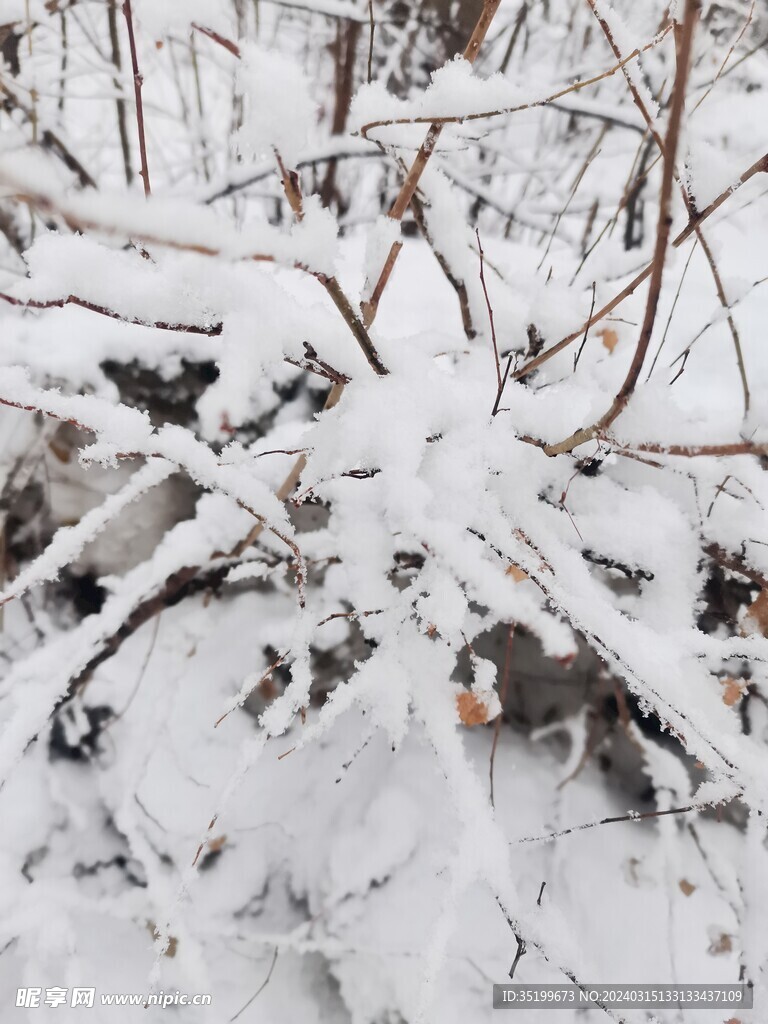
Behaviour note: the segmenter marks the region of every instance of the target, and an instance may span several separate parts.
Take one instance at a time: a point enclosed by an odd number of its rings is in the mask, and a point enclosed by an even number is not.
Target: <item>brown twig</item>
[[[666,35],[670,29],[666,29],[642,48],[637,48],[613,66],[587,79],[577,81],[561,88],[553,93],[539,99],[516,105],[458,115],[433,116],[425,115],[413,117],[382,119],[366,123],[359,130],[362,137],[367,139],[370,132],[379,128],[417,124],[429,124],[440,128],[449,124],[459,124],[512,114],[554,103],[566,96],[611,77],[639,55],[658,44]]]
[[[714,255],[701,229],[700,224],[696,224],[693,229],[705,255],[714,281],[718,299],[726,312],[727,320],[733,343],[742,384],[744,399],[745,415],[749,412],[750,395],[740,338]],[[657,146],[661,156],[665,157],[665,143],[660,136],[654,122],[640,93],[625,67],[623,72],[633,100]],[[587,0],[615,56],[620,59],[621,53],[610,27],[597,8],[596,0]],[[697,214],[686,187],[675,170],[675,177],[680,185],[682,197],[689,215],[689,220],[694,219]]]
[[[111,49],[112,62],[116,71],[116,75],[113,81],[118,94],[115,101],[119,136],[120,140],[126,182],[130,187],[134,176],[131,161],[130,145],[126,121],[125,100],[123,96],[121,79],[122,69],[122,64],[117,25],[117,0],[109,0],[108,7],[108,25]]]
[[[254,994],[248,1000],[230,1019],[230,1024],[233,1024],[253,1003],[269,983],[273,974],[279,954],[279,948],[276,944],[272,958],[266,977]]]
[[[67,305],[72,304],[127,324],[183,333],[217,336],[221,334],[223,326],[221,322],[208,327],[191,324],[185,324],[157,321],[148,321],[136,318],[128,318],[113,310],[73,295],[61,299],[47,300],[22,299],[0,292],[0,300],[18,307],[37,309],[62,308]]]
[[[375,30],[376,26],[374,17],[373,0],[368,0],[369,28],[369,42],[367,64],[367,81],[369,85],[372,80],[372,73],[374,45]]]
[[[571,834],[614,823],[641,821],[670,815],[696,812],[706,809],[710,804],[692,804],[691,805],[664,810],[639,813],[631,812],[626,815],[607,817],[598,821],[589,822],[552,833],[537,836],[527,837],[514,841],[512,845],[539,842],[549,842]]]
[[[768,591],[768,576],[764,573],[757,570],[748,565],[743,559],[736,555],[727,551],[715,543],[704,546],[704,551],[719,565],[733,572],[738,573],[764,589]]]
[[[699,99],[693,108],[692,113],[694,113],[705,100],[719,80],[730,58],[743,37],[753,19],[756,4],[756,0],[751,0],[750,8],[739,33],[729,49],[718,70],[714,78],[709,84],[705,92]]]
[[[745,417],[750,409],[750,392],[739,332],[736,325],[731,307],[726,295],[724,285],[712,250],[702,231],[701,227],[697,226],[694,230],[709,265],[714,282],[718,299],[725,312],[727,321],[733,342],[742,388],[744,403]]]
[[[747,455],[768,456],[768,443],[757,443],[749,441],[742,441],[730,443],[697,445],[665,445],[653,443],[642,443],[626,445],[621,445],[606,435],[601,435],[600,439],[612,445],[619,454],[624,450],[630,450],[684,457],[710,457]]]
[[[383,363],[365,325],[355,311],[335,276],[328,277],[320,274],[316,274],[317,280],[321,283],[341,314],[351,331],[371,367],[378,376],[385,376],[389,372]]]
[[[489,318],[495,365],[497,380],[497,396],[500,395],[502,388],[502,377],[499,353],[495,328],[493,309],[490,300],[485,279],[484,266],[484,251],[482,247],[479,231],[477,228],[476,233],[480,263],[480,279],[484,295]]]
[[[415,193],[422,175],[434,151],[442,130],[442,124],[433,121],[406,176],[400,191],[388,214],[391,220],[401,221]],[[403,243],[399,242],[393,243],[369,298],[362,306],[364,324],[369,327],[373,322],[378,308],[378,304],[398,258]],[[482,11],[464,52],[464,59],[470,63],[474,62],[500,4],[501,0],[484,0]]]
[[[768,172],[768,152],[742,173],[737,181],[714,200],[703,210],[697,213],[682,232],[678,235],[672,243],[673,247],[678,247],[713,213],[740,187],[757,174]]]
[[[670,205],[675,174],[675,160],[684,107],[693,35],[699,12],[699,0],[686,0],[684,15],[677,50],[677,64],[668,125],[663,149],[664,160],[655,250],[650,276],[649,291],[641,334],[628,373],[609,410],[592,426],[579,430],[561,442],[544,447],[545,454],[552,456],[566,452],[595,437],[609,426],[624,410],[639,378],[650,341],[657,312],[671,227]]]
[[[495,808],[494,785],[494,773],[495,757],[504,715],[504,708],[508,693],[511,668],[512,651],[515,631],[515,623],[511,623],[508,628],[507,640],[501,686],[499,692],[499,697],[501,709],[494,722],[494,732],[489,763],[490,805]]]
[[[594,309],[596,298],[596,282],[593,282],[592,289],[592,298],[590,312],[582,342],[574,358],[573,368],[575,373],[580,357],[587,342],[590,326],[590,322],[594,313]]]
[[[58,135],[50,129],[45,128],[40,132],[39,125],[39,120],[36,110],[26,105],[4,82],[0,81],[0,91],[5,97],[1,104],[9,114],[13,110],[19,110],[30,123],[38,126],[37,141],[40,147],[53,153],[77,178],[82,187],[97,188],[97,183],[91,175]]]
[[[197,23],[192,23],[191,27],[224,48],[235,57],[240,58],[241,54],[240,48],[235,43],[213,30]]]
[[[648,279],[653,268],[652,261],[641,271],[615,296],[592,316],[589,320],[559,342],[542,352],[515,371],[513,378],[517,380],[527,376],[580,337],[588,326],[593,326],[607,316],[642,284]],[[768,172],[768,154],[765,154],[741,175],[737,182],[722,193],[704,210],[697,214],[676,237],[670,245],[674,248],[678,247],[738,189],[757,173]]]
[[[281,666],[289,655],[290,651],[288,650],[278,656],[277,658],[254,684],[249,691],[248,696],[252,693],[271,677],[275,670]],[[234,706],[220,716],[214,723],[214,728],[216,728],[235,710],[242,705],[246,698],[245,696]]]
[[[131,0],[123,0],[122,11],[125,18],[128,34],[135,94],[137,127],[139,143],[141,166],[140,175],[143,181],[145,196],[150,197],[151,189],[147,157],[144,117],[142,94],[143,79],[139,68],[135,37]]]
[[[331,136],[339,136],[345,132],[350,106],[355,86],[355,68],[358,41],[362,25],[358,22],[352,21],[345,27],[339,24],[337,31],[335,71],[335,91],[334,108],[331,126]],[[327,163],[325,175],[320,191],[322,206],[329,207],[335,195],[336,183],[337,160],[332,157]]]
[[[509,377],[511,367],[513,358],[513,354],[511,351],[508,356],[507,362],[503,376],[496,397],[492,411],[492,419],[496,416],[499,411],[500,402],[502,398],[507,381]]]
[[[467,339],[471,341],[477,333],[474,327],[466,285],[455,273],[448,259],[438,246],[430,229],[426,210],[417,192],[412,198],[411,207],[415,221],[422,235],[434,254],[436,260],[446,279],[456,293],[459,304],[463,330]]]

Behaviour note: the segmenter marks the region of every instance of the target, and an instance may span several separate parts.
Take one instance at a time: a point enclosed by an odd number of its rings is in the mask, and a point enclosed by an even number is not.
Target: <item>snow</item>
[[[293,168],[317,118],[317,107],[310,95],[311,84],[299,66],[267,48],[249,44],[242,51],[241,62],[238,68],[236,82],[245,104],[244,121],[236,136],[236,143],[242,153],[258,157],[277,151],[288,168]]]
[[[347,1024],[490,1021],[491,985],[506,979],[520,940],[527,944],[515,981],[754,982],[757,1006],[766,997],[768,642],[764,603],[768,365],[762,341],[766,316],[765,176],[735,186],[760,153],[753,126],[764,105],[765,54],[753,48],[765,26],[721,8],[699,26],[677,171],[697,210],[728,194],[704,228],[741,342],[751,404],[748,416],[730,328],[696,237],[670,249],[647,363],[609,432],[555,458],[541,449],[598,420],[623,391],[648,300],[643,284],[587,332],[584,319],[623,291],[654,256],[660,162],[626,85],[629,78],[663,134],[675,56],[662,5],[596,4],[623,55],[654,43],[616,73],[547,105],[546,96],[613,67],[616,58],[587,5],[529,5],[525,24],[501,4],[475,67],[414,16],[399,24],[388,6],[359,3],[307,0],[252,5],[134,0],[151,196],[143,196],[126,24],[117,18],[123,67],[116,69],[106,12],[0,2],[0,25],[35,20],[3,78],[35,107],[9,105],[0,156],[0,516],[4,554],[0,584],[0,867],[0,996],[12,1005],[19,986],[92,983],[101,991],[210,991],[212,1007],[174,1007],[179,1022],[252,1020]],[[452,119],[418,181],[419,218],[388,215],[432,117]],[[395,248],[397,260],[371,323],[355,319]],[[238,43],[241,59],[191,29],[194,22]],[[284,173],[300,172],[301,207],[286,200]],[[387,370],[375,374],[359,347],[365,336]],[[406,120],[374,131],[378,144],[355,135],[367,122]],[[689,212],[675,191],[672,230],[685,229]],[[706,93],[734,38],[730,70]],[[640,1024],[643,1013],[610,1011],[609,1018]],[[557,1020],[605,1020],[598,1010]],[[83,188],[78,161],[99,186]],[[345,79],[345,46],[358,49]]]

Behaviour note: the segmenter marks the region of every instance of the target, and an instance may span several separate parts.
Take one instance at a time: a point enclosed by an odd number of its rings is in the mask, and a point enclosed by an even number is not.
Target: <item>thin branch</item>
[[[684,18],[678,47],[676,72],[667,131],[663,149],[664,161],[655,250],[650,277],[649,291],[644,319],[638,343],[627,375],[609,410],[591,427],[583,428],[561,442],[544,447],[545,454],[552,456],[567,452],[595,437],[615,420],[625,408],[639,378],[650,341],[657,312],[671,227],[670,207],[675,173],[675,160],[684,108],[694,29],[698,18],[699,0],[686,0]]]
[[[422,175],[434,151],[442,130],[442,124],[433,121],[406,177],[400,191],[388,214],[391,220],[401,221],[415,193]],[[369,298],[362,306],[364,324],[369,327],[373,322],[378,308],[378,304],[396,263],[402,245],[400,241],[393,243]],[[482,10],[463,55],[465,60],[473,64],[502,0],[484,0]]]
[[[729,49],[718,70],[714,78],[709,84],[707,89],[699,99],[693,108],[692,113],[694,113],[705,100],[719,80],[728,62],[744,35],[753,19],[756,2],[756,0],[751,0],[750,8],[746,18],[736,38]]]
[[[642,284],[648,279],[653,268],[653,261],[641,271],[612,299],[576,330],[520,367],[513,375],[513,379],[518,380],[527,376],[580,337],[586,328],[594,325],[607,316]],[[738,189],[757,173],[768,172],[768,152],[746,170],[737,181],[713,201],[707,208],[696,215],[676,237],[670,245],[674,248],[678,247]]]
[[[654,443],[642,443],[622,445],[614,441],[607,435],[600,435],[600,439],[612,445],[619,454],[626,450],[630,450],[686,457],[709,457],[751,455],[762,457],[768,456],[768,442],[760,443],[749,441],[742,441],[730,443],[695,445],[665,445]]]
[[[196,23],[192,23],[191,27],[221,46],[234,56],[240,59],[241,55],[240,48],[233,42],[211,29]]]
[[[223,326],[221,322],[208,327],[191,324],[184,324],[159,321],[149,321],[137,318],[130,318],[110,309],[74,295],[70,295],[65,298],[50,300],[21,299],[0,291],[0,300],[17,307],[37,309],[62,308],[67,305],[72,304],[127,324],[183,333],[196,334],[208,336],[220,336]]]
[[[502,398],[507,381],[509,377],[511,367],[513,358],[513,354],[511,351],[508,356],[507,362],[502,380],[498,390],[492,411],[492,419],[496,416],[499,411],[500,402]]]
[[[485,279],[484,266],[484,252],[480,238],[479,229],[476,229],[476,234],[480,263],[480,279],[484,295],[489,318],[498,388],[496,396],[500,395],[502,388],[502,378],[499,353],[495,328],[493,309],[490,300]]]
[[[764,573],[757,570],[748,565],[743,559],[736,555],[727,551],[715,543],[704,546],[704,551],[719,565],[733,572],[737,572],[762,588],[768,591],[768,576]]]
[[[495,808],[494,775],[495,757],[504,715],[504,707],[507,699],[511,669],[512,652],[515,630],[515,623],[511,623],[508,628],[507,640],[501,686],[499,692],[499,697],[501,709],[494,723],[494,731],[489,763],[490,804]]]
[[[596,282],[593,282],[592,289],[592,298],[590,312],[584,334],[583,340],[574,358],[573,368],[575,372],[580,358],[588,339],[588,335],[593,314],[594,314],[594,309],[596,297]]]
[[[372,80],[372,71],[374,47],[375,28],[376,28],[374,17],[373,0],[368,0],[369,26],[369,42],[367,64],[367,81],[369,85]]]
[[[411,205],[414,219],[422,235],[434,254],[436,260],[446,279],[455,292],[458,300],[464,333],[468,340],[473,340],[477,333],[474,327],[472,317],[467,289],[464,282],[454,271],[446,255],[439,249],[430,229],[426,210],[417,192],[412,198]]]
[[[691,234],[739,188],[758,173],[768,173],[768,152],[742,173],[738,180],[715,199],[703,210],[697,213],[689,222],[685,229],[672,241],[672,246],[676,248],[689,238]]]
[[[134,176],[131,161],[130,144],[127,130],[125,100],[122,93],[121,75],[122,71],[122,64],[117,25],[117,0],[109,0],[108,7],[108,25],[111,49],[112,62],[116,71],[116,75],[113,81],[118,94],[115,100],[118,126],[125,176],[127,185],[131,186]]]
[[[379,128],[406,125],[425,124],[441,127],[448,124],[459,124],[512,114],[554,103],[567,95],[577,92],[612,76],[644,52],[656,46],[666,35],[670,28],[667,28],[650,42],[641,48],[637,48],[613,66],[587,79],[579,80],[561,88],[545,97],[516,105],[458,115],[433,116],[425,115],[420,116],[377,120],[367,123],[360,128],[359,132],[362,137],[367,139],[371,131]]]
[[[607,817],[597,821],[589,822],[574,826],[552,833],[522,838],[514,841],[512,845],[542,842],[550,842],[568,835],[609,824],[617,823],[642,821],[675,814],[698,812],[707,808],[710,804],[692,804],[687,806],[658,811],[645,812],[641,813],[633,812],[619,816]]]
[[[142,91],[143,79],[139,68],[135,37],[131,0],[123,0],[122,11],[126,21],[131,58],[136,106],[137,129],[139,142],[141,165],[140,175],[143,181],[145,197],[151,195],[150,179],[147,158]]]
[[[740,338],[725,292],[721,276],[713,253],[703,234],[700,225],[695,225],[694,231],[705,255],[715,284],[718,299],[726,313],[727,319],[733,342],[743,390],[745,415],[749,412],[750,395]],[[624,68],[624,76],[635,104],[642,116],[657,146],[662,157],[666,157],[665,144],[659,134],[654,121],[638,89],[628,72]],[[621,53],[610,27],[604,17],[599,13],[595,0],[587,0],[615,56],[620,59]],[[694,218],[696,213],[687,188],[675,170],[675,177],[680,186],[682,197],[689,215],[689,219]]]
[[[48,128],[39,131],[39,122],[36,111],[32,108],[27,106],[4,82],[0,81],[0,91],[6,98],[1,104],[9,113],[13,110],[19,110],[30,123],[38,125],[38,135],[37,142],[41,148],[54,154],[77,178],[82,187],[97,188],[97,183],[91,175],[58,135]]]
[[[682,290],[693,255],[696,249],[696,243],[694,243],[687,258],[670,311],[662,338],[657,351],[654,357],[650,367],[647,380],[650,379],[662,350],[665,344],[671,324]]]
[[[279,951],[279,947],[275,946],[272,960],[265,979],[255,993],[249,999],[230,1019],[230,1024],[235,1021],[248,1009],[269,983],[271,979],[278,957]]]

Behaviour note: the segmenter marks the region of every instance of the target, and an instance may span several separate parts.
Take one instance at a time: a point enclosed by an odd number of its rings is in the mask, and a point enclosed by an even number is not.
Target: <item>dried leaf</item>
[[[211,840],[207,843],[209,852],[216,853],[220,852],[227,841],[227,834],[223,834]]]
[[[169,958],[173,958],[175,957],[178,945],[178,941],[176,937],[170,936],[168,941],[168,945],[164,955]],[[160,933],[153,921],[147,921],[147,929],[155,941],[159,938]]]
[[[747,611],[744,622],[744,629],[747,634],[752,634],[759,633],[764,636],[768,636],[768,590],[762,589]]]
[[[510,565],[506,570],[506,575],[511,576],[516,583],[518,583],[528,579],[528,575],[520,568],[514,565]]]
[[[727,706],[731,707],[739,701],[745,692],[743,681],[727,677],[720,680],[723,690],[722,699]]]
[[[68,464],[71,462],[73,449],[66,445],[58,443],[55,438],[48,442],[48,448],[60,463]]]
[[[618,343],[618,334],[614,329],[606,327],[597,332],[602,339],[602,345],[612,354]]]
[[[732,952],[732,937],[726,933],[721,933],[719,937],[711,942],[707,952],[711,955],[723,955]]]
[[[489,710],[486,704],[482,701],[470,690],[465,690],[457,695],[456,702],[457,708],[461,722],[465,725],[471,727],[480,724],[484,724],[488,722],[489,718]]]
[[[690,883],[687,879],[681,879],[678,884],[680,889],[687,898],[695,891],[696,887]]]

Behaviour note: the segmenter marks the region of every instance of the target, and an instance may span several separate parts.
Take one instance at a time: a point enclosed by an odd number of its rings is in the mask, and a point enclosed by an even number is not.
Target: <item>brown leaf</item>
[[[58,460],[60,462],[67,464],[71,462],[72,454],[72,448],[66,445],[58,443],[55,438],[48,442],[49,449]]]
[[[514,565],[510,565],[506,570],[506,575],[511,576],[516,583],[518,583],[528,579],[528,575],[520,568]]]
[[[221,851],[227,841],[227,834],[223,834],[208,841],[208,851],[212,853],[217,853]]]
[[[737,703],[743,695],[744,692],[743,681],[727,677],[719,680],[723,688],[722,700],[727,706],[731,707]]]
[[[708,949],[708,953],[711,955],[723,955],[731,952],[733,947],[732,944],[732,939],[730,935],[722,932],[718,939],[712,941]]]
[[[488,722],[489,710],[486,704],[477,697],[472,691],[465,690],[457,695],[456,702],[458,712],[462,723],[467,726],[471,727],[479,724],[484,724]]]
[[[745,617],[744,623],[745,631],[749,634],[759,633],[764,636],[768,636],[768,590],[762,589],[748,610]]]
[[[176,954],[178,943],[177,937],[169,936],[168,945],[164,955],[169,958],[174,958]],[[160,933],[156,926],[153,922],[149,921],[147,923],[147,929],[155,940],[159,939]]]
[[[680,889],[687,898],[695,891],[696,887],[689,882],[689,881],[685,879],[681,879],[678,884]]]
[[[618,334],[613,328],[601,328],[597,333],[602,339],[602,345],[612,354],[618,343]]]

